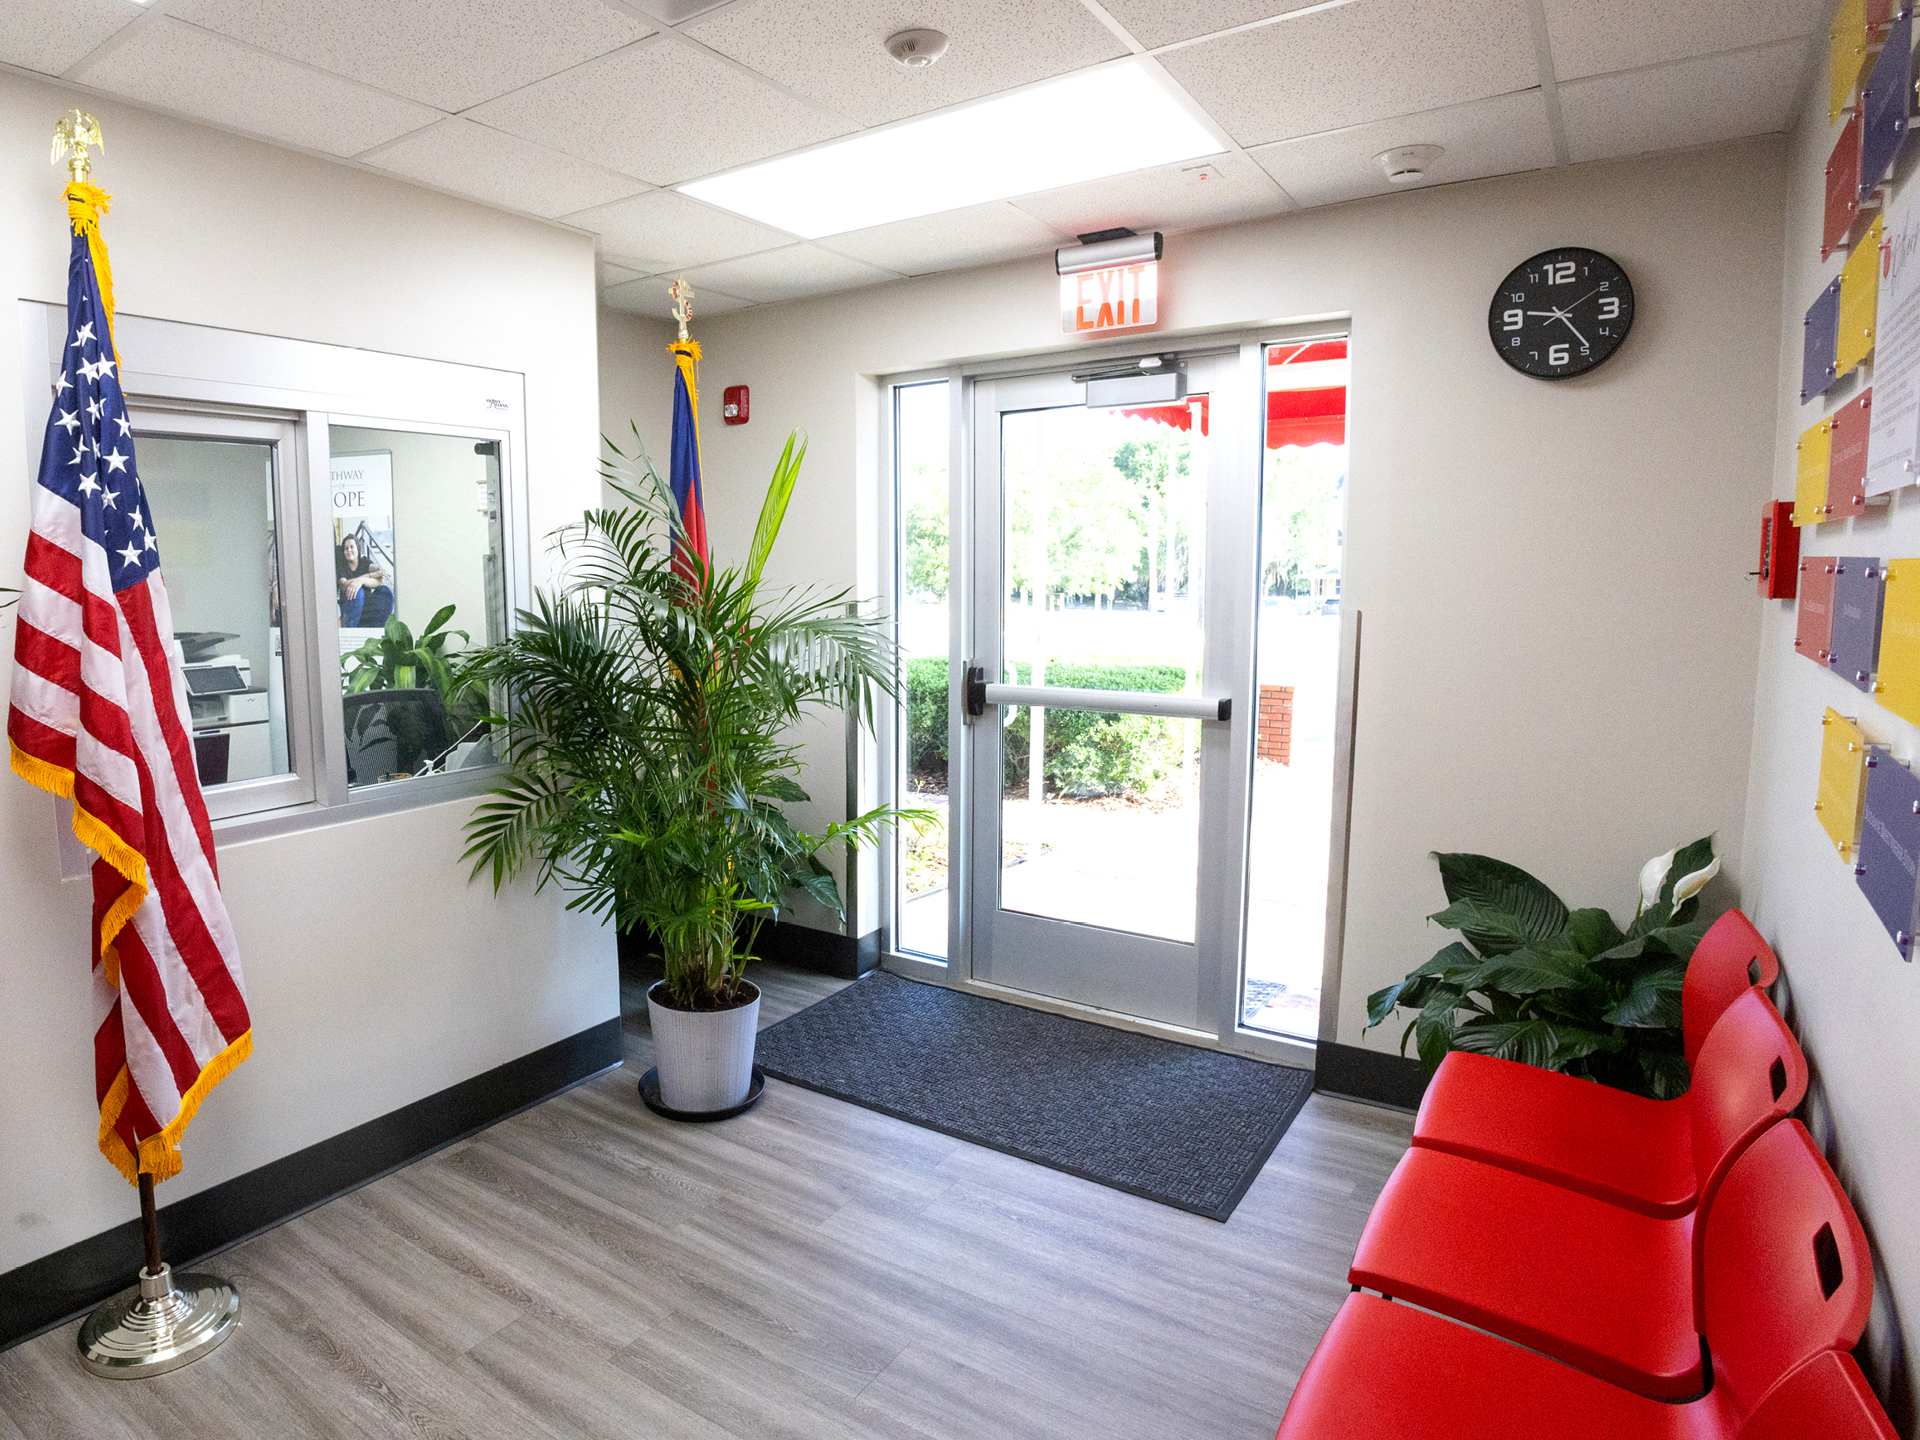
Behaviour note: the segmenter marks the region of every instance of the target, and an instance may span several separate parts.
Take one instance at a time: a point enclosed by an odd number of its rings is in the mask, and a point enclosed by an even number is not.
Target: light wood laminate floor
[[[96,1381],[77,1364],[73,1324],[0,1354],[0,1440],[261,1440],[265,1437],[421,1437],[425,1440],[790,1437],[1098,1437],[1102,1440],[1268,1440],[1302,1366],[1347,1291],[1344,1275],[1366,1213],[1410,1137],[1411,1117],[1323,1096],[1312,1098],[1226,1226],[1141,1200],[775,1081],[755,1111],[719,1126],[675,1126],[642,1109],[634,1085],[652,1061],[639,976],[627,976],[627,1065],[231,1250],[210,1266],[242,1287],[242,1330],[205,1361],[146,1383]],[[764,966],[764,1024],[838,988],[834,980]]]

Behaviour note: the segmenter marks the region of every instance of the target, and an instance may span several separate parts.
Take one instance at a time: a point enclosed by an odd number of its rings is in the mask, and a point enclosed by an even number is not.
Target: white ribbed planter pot
[[[672,1110],[693,1115],[731,1109],[745,1103],[751,1084],[760,992],[752,983],[742,982],[753,997],[748,1004],[724,1011],[685,1011],[662,1004],[664,981],[651,986],[647,996],[658,1074],[660,1104]]]

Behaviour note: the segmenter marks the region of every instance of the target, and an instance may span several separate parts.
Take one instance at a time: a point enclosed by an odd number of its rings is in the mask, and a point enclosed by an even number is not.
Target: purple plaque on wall
[[[1868,751],[1863,825],[1855,863],[1856,882],[1889,933],[1904,960],[1912,960],[1916,920],[1917,861],[1920,857],[1920,779],[1877,745]]]
[[[1865,557],[1840,557],[1835,563],[1829,668],[1862,692],[1872,693],[1877,664],[1884,588],[1884,569],[1878,559]]]
[[[1912,23],[1910,13],[1902,12],[1888,31],[1885,43],[1860,99],[1863,118],[1860,158],[1859,196],[1865,200],[1885,176],[1906,135],[1913,105]]]
[[[1804,322],[1803,371],[1800,393],[1802,403],[1824,394],[1837,378],[1836,354],[1837,350],[1840,298],[1840,281],[1837,276],[1821,293],[1807,312]]]

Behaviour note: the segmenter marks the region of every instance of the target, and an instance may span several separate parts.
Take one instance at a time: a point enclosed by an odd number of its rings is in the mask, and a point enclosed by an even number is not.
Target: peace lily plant
[[[849,612],[848,592],[771,590],[762,580],[804,460],[805,446],[791,435],[771,479],[745,564],[723,568],[686,557],[672,494],[639,445],[631,457],[615,447],[604,477],[626,504],[592,511],[557,535],[563,577],[518,616],[517,633],[464,659],[457,680],[511,701],[498,717],[508,774],[468,824],[468,856],[497,886],[526,865],[575,892],[568,905],[652,937],[664,958],[665,980],[651,997],[663,1095],[671,1082],[661,1026],[681,1023],[662,1011],[716,1013],[757,1005],[757,990],[745,977],[753,922],[773,915],[796,890],[839,913],[839,887],[820,855],[834,846],[870,844],[897,821],[932,818],[884,806],[815,832],[798,828],[781,807],[808,802],[794,726],[810,710],[843,709],[871,727],[876,700],[896,694],[897,659],[882,618]],[[753,1029],[744,1030],[749,1068]]]
[[[1632,923],[1623,930],[1602,908],[1569,909],[1545,884],[1515,866],[1480,855],[1436,853],[1448,907],[1428,917],[1463,936],[1400,981],[1368,997],[1369,1028],[1384,1023],[1397,1008],[1416,1012],[1400,1039],[1402,1052],[1411,1037],[1423,1064],[1433,1070],[1450,1049],[1493,1055],[1575,1075],[1654,1098],[1677,1097],[1690,1083],[1682,1049],[1680,996],[1688,960],[1707,926],[1697,915],[1699,893],[1721,868],[1708,836],[1649,859],[1639,878],[1639,902]]]

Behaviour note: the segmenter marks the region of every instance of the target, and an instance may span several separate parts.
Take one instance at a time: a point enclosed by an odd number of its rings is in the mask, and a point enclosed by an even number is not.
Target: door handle
[[[984,667],[968,668],[966,688],[967,713],[974,718],[983,715],[986,705],[1024,705],[1035,708],[1110,712],[1220,722],[1231,720],[1231,698],[1150,692],[1110,691],[1060,687],[1041,687],[986,683]]]

